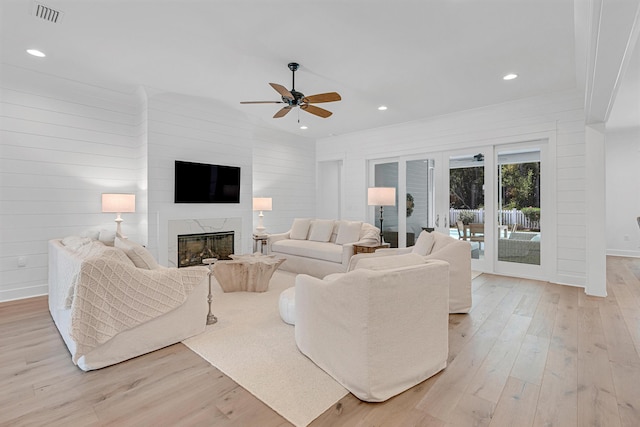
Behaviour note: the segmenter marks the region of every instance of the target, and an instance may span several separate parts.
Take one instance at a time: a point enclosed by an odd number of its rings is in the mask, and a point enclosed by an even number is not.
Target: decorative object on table
[[[395,197],[396,199],[396,189],[393,187],[372,187],[368,189],[368,206],[380,206],[380,234],[381,242],[383,237],[382,233],[383,227],[383,206],[395,206],[396,204]]]
[[[255,234],[261,236],[265,234],[266,229],[263,223],[263,211],[272,211],[272,198],[267,198],[253,197],[253,211],[260,211],[258,217],[259,219]]]
[[[208,325],[217,323],[217,317],[213,314],[211,309],[213,297],[212,293],[211,282],[211,278],[213,274],[213,265],[217,260],[217,258],[206,258],[201,261],[209,267],[208,278],[209,286],[208,301],[209,309],[206,324]]]
[[[124,194],[102,193],[102,213],[118,213],[115,221],[117,225],[116,234],[118,236],[124,237],[121,231],[121,224],[123,220],[121,217],[121,213],[135,213],[135,194]]]

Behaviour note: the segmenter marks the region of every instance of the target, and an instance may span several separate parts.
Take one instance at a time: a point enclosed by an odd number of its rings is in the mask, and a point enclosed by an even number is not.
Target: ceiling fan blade
[[[339,101],[341,100],[341,96],[335,92],[329,92],[331,93],[326,93],[313,95],[305,97],[303,101],[307,103],[319,103]]]
[[[326,118],[332,115],[332,112],[329,111],[309,104],[304,104],[299,107],[309,113],[316,115],[323,118]]]
[[[281,101],[242,101],[239,103],[244,104],[277,104],[284,103]]]
[[[283,117],[293,108],[290,106],[286,106],[279,110],[273,117],[274,118],[278,118]]]
[[[269,83],[282,97],[290,99],[294,99],[294,98],[290,91],[283,86],[275,83]]]

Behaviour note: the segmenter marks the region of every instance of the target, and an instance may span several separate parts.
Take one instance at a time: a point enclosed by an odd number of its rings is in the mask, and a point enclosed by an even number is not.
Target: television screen
[[[240,203],[240,167],[205,164],[180,161],[175,161],[175,203]]]

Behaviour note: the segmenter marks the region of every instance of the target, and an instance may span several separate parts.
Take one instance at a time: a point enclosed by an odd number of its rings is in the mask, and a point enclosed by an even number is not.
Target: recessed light
[[[26,52],[33,56],[40,57],[45,57],[46,55],[42,52],[36,49],[27,49]]]
[[[301,125],[300,128],[300,129],[305,130],[309,128],[305,125]]]
[[[387,106],[383,105],[382,105],[378,107],[378,110],[382,111],[387,110]]]
[[[518,75],[513,73],[511,73],[504,76],[503,75],[503,80],[512,80],[518,77]]]

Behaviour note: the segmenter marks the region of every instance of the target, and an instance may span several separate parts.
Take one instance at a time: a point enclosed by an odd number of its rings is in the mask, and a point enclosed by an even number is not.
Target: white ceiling
[[[5,63],[131,93],[139,84],[150,89],[213,98],[257,120],[300,135],[322,137],[403,122],[576,87],[576,60],[574,52],[574,0],[398,0],[392,1],[330,0],[205,0],[171,1],[41,0],[46,5],[64,12],[61,22],[53,24],[31,16],[32,0],[2,0],[0,60]],[[291,86],[291,74],[286,65],[293,60],[302,64],[296,75],[296,89],[308,95],[337,90],[344,100],[320,105],[335,114],[325,120],[300,111],[299,120],[310,127],[305,131],[298,129],[298,110],[280,119],[271,118],[280,105],[239,105],[240,101],[280,99],[268,82]],[[26,48],[38,48],[47,54],[46,58],[34,58],[24,53]],[[502,81],[504,73],[519,73],[518,80]],[[381,103],[389,107],[384,113],[376,109]]]

